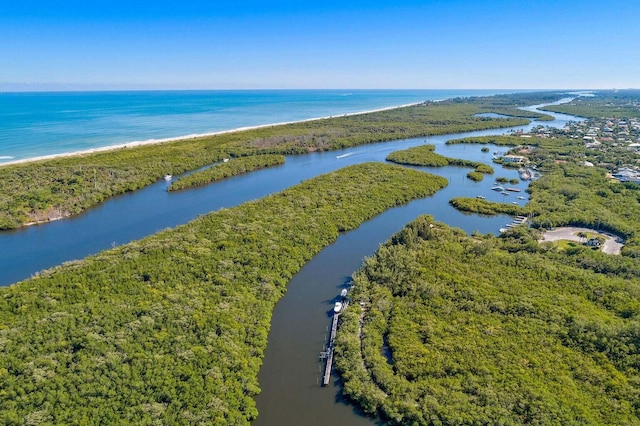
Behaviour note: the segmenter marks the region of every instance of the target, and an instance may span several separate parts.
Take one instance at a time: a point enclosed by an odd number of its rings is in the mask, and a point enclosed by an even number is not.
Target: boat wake
[[[347,157],[356,154],[354,153],[347,153],[343,154],[336,156],[336,159],[339,159]]]

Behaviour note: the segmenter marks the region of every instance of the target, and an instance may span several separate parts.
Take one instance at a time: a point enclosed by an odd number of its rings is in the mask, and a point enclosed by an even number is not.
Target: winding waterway
[[[387,211],[352,231],[345,234],[315,257],[291,280],[286,294],[277,305],[272,320],[269,341],[259,379],[262,392],[256,399],[260,415],[255,425],[325,425],[329,423],[344,425],[372,424],[373,420],[359,415],[352,406],[340,400],[339,383],[335,378],[330,386],[322,388],[319,383],[321,376],[318,356],[325,342],[334,300],[365,257],[373,254],[380,244],[420,214],[432,214],[436,219],[469,232],[495,233],[511,219],[505,216],[489,217],[463,214],[450,207],[448,201],[454,197],[483,195],[489,200],[527,203],[526,184],[519,184],[525,200],[516,200],[516,194],[507,197],[491,190],[493,178],[475,182],[466,178],[469,168],[446,167],[427,171],[447,177],[449,185],[431,197],[417,200]],[[229,207],[279,191],[303,180],[353,164],[369,161],[383,161],[390,152],[426,143],[420,138],[360,146],[343,150],[287,157],[285,165],[235,177],[203,187],[179,192],[166,192],[167,182],[161,181],[141,190],[113,198],[79,216],[46,224],[0,233],[0,285],[7,285],[25,279],[41,270],[146,236],[165,228],[185,223],[202,214]],[[561,127],[569,120],[580,120],[575,117],[554,113],[554,122],[533,122],[526,126],[429,137],[428,143],[436,145],[436,152],[451,157],[491,163],[492,151],[505,152],[505,147],[491,147],[491,153],[482,153],[480,145],[445,145],[446,141],[453,138],[499,134],[512,130],[527,130],[540,124]],[[517,177],[516,170],[498,168],[494,176]]]

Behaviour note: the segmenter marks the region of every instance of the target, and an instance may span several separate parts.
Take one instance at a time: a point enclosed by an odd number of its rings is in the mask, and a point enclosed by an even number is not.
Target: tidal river
[[[447,177],[449,185],[431,197],[418,200],[387,211],[352,231],[345,234],[315,257],[291,280],[286,294],[277,305],[273,315],[266,354],[259,378],[262,393],[257,397],[259,417],[255,425],[325,425],[329,423],[344,425],[372,424],[373,420],[360,416],[353,407],[340,400],[339,384],[336,379],[328,387],[320,387],[321,372],[318,357],[324,345],[334,299],[347,284],[351,273],[359,267],[364,257],[372,255],[381,243],[420,214],[432,214],[436,219],[469,232],[495,233],[511,219],[505,216],[489,218],[459,213],[448,205],[448,201],[455,197],[484,195],[488,200],[503,201],[505,196],[490,190],[494,179],[474,182],[466,178],[467,168],[446,167],[427,171]],[[200,188],[172,193],[166,192],[167,182],[161,181],[142,190],[116,197],[77,217],[19,230],[0,233],[0,285],[7,285],[27,278],[41,270],[146,236],[165,228],[185,223],[202,214],[229,207],[279,191],[303,180],[353,164],[370,161],[383,161],[390,152],[426,143],[424,138],[367,145],[344,150],[287,157],[285,165],[232,178]],[[479,145],[444,145],[448,139],[463,137],[500,134],[512,129],[491,130],[430,137],[428,143],[437,145],[436,152],[447,156],[491,163],[492,151],[504,152],[507,148],[491,147],[490,153],[482,153]],[[539,124],[561,127],[569,120],[580,120],[575,117],[553,113],[557,120],[513,128],[526,130]],[[495,176],[518,177],[514,170],[497,168]],[[517,200],[513,194],[508,199],[523,204],[528,200]],[[526,197],[525,183],[521,183],[522,195]]]

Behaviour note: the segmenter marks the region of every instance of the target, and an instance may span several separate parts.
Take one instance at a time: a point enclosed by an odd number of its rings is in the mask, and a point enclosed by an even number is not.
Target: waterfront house
[[[502,157],[502,161],[506,163],[522,163],[526,161],[526,157],[514,155],[506,155]]]

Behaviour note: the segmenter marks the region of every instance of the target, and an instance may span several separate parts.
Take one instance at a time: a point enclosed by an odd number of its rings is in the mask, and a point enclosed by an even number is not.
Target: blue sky
[[[0,0],[0,90],[82,89],[241,89],[292,88],[541,88],[640,88],[640,0],[588,1],[508,0],[500,1],[413,1],[409,0],[379,1],[209,1],[118,1]]]

